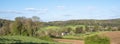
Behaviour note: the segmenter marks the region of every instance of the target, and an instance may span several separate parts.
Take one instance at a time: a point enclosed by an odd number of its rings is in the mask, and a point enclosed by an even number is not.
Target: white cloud
[[[57,8],[62,10],[65,9],[65,6],[56,6]]]
[[[73,16],[69,14],[67,14],[62,15],[66,17],[67,16],[68,17],[69,16]]]
[[[26,11],[35,11],[33,12],[38,11],[37,9],[33,8],[25,8]]]
[[[17,10],[0,10],[0,14],[46,14],[48,11],[48,9],[44,8],[40,9],[32,8],[25,8],[25,9],[21,11]]]
[[[48,9],[44,8],[42,9],[41,9],[38,11],[36,12],[39,14],[46,14],[48,11]]]
[[[26,8],[24,9],[28,12],[30,12],[30,11],[36,14],[44,14],[48,12],[48,9],[46,8],[37,9],[35,8]]]
[[[5,11],[0,11],[0,14],[10,14],[8,13],[17,14],[22,14],[24,13],[19,11],[13,10],[3,10]]]

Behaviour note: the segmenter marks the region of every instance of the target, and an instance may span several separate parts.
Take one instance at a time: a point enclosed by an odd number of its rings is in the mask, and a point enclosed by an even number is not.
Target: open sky
[[[14,20],[15,17],[22,16],[29,17],[36,16],[40,17],[42,21],[54,21],[63,20],[61,21],[65,20],[80,19],[107,19],[120,18],[120,0],[0,0],[0,18]]]

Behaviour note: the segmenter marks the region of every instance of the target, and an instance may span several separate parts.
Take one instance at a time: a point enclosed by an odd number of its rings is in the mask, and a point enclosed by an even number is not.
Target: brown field
[[[108,37],[110,38],[110,40],[111,44],[120,44],[120,31],[111,31],[113,32],[108,32],[101,34]],[[84,41],[80,40],[75,40],[63,39],[54,39],[55,41],[65,43],[78,44],[84,44]]]
[[[111,32],[107,32],[102,35],[104,35],[110,38],[111,44],[120,44],[120,31],[115,31]]]

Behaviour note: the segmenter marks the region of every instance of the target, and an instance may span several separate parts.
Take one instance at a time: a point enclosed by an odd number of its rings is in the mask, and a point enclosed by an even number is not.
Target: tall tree
[[[33,24],[32,28],[33,27],[32,31],[34,32],[32,32],[33,36],[36,36],[37,33],[35,32],[38,31],[43,24],[42,23],[40,20],[40,18],[36,16],[33,16],[32,18]]]

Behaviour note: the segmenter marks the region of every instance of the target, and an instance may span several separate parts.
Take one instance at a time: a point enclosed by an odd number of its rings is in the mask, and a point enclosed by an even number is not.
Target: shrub
[[[49,41],[53,41],[53,39],[51,37],[47,36],[41,36],[38,38],[44,40]]]
[[[109,38],[105,37],[100,37],[102,36],[94,35],[96,36],[92,36],[85,38],[85,44],[110,44],[110,42]]]

